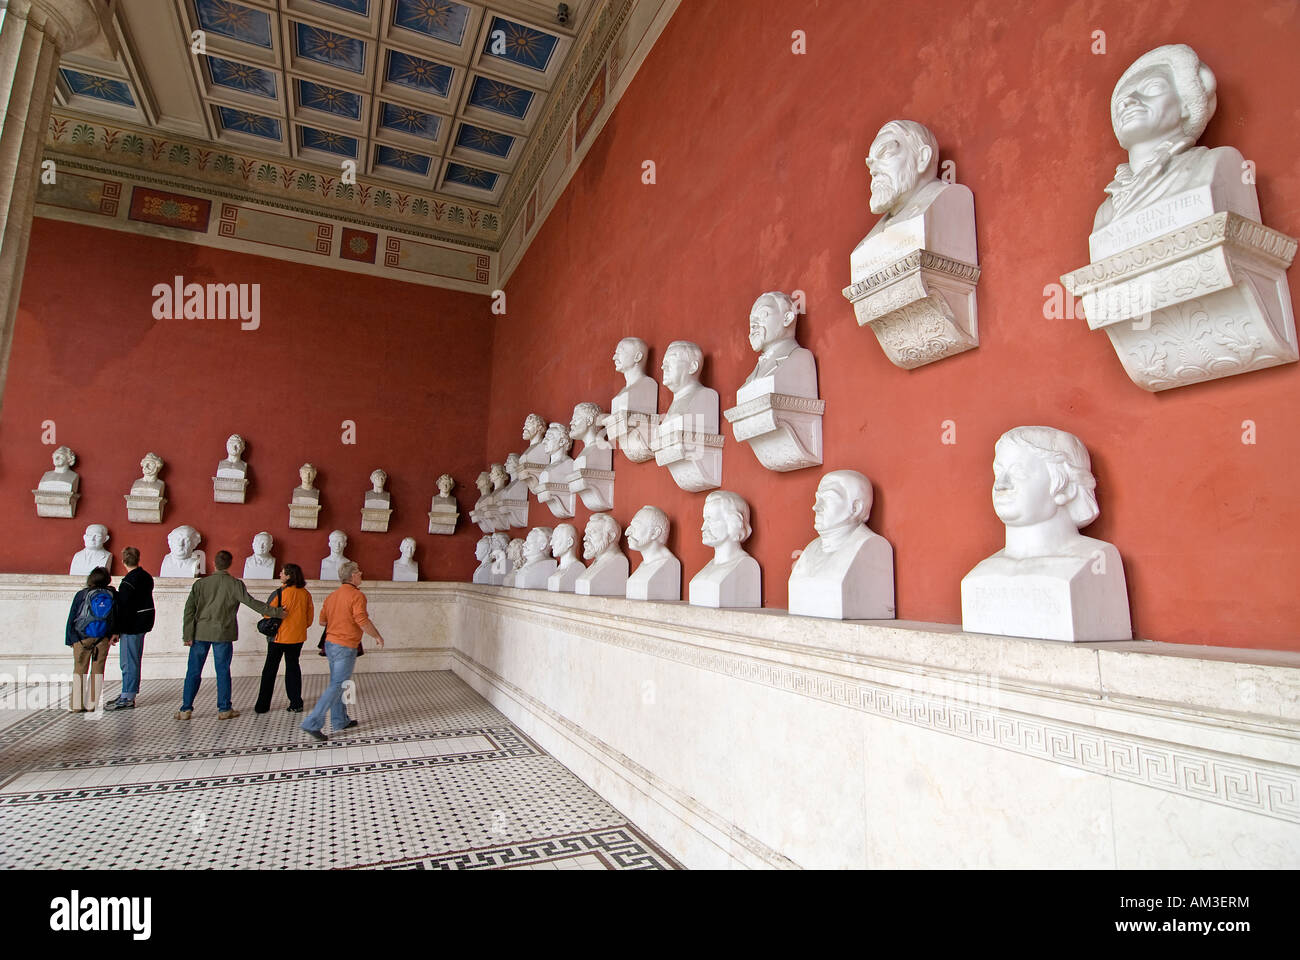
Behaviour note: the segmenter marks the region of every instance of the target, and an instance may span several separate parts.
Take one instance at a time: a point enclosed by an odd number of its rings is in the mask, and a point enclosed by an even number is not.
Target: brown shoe
[[[174,719],[181,720],[190,720],[193,710],[178,710],[174,715]]]
[[[232,710],[223,711],[218,713],[218,719],[224,720],[225,719],[231,719],[240,716],[240,712],[236,709],[230,709]]]

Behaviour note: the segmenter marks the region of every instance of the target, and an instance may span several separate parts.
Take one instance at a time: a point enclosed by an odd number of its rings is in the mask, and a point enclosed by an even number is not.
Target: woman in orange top
[[[307,629],[314,621],[314,606],[301,567],[287,562],[282,569],[278,603],[273,596],[268,602],[281,606],[287,611],[275,636],[268,638],[268,649],[255,708],[255,713],[267,713],[269,709],[281,657],[285,662],[285,689],[289,699],[288,713],[303,712],[302,685],[299,657],[305,641]]]

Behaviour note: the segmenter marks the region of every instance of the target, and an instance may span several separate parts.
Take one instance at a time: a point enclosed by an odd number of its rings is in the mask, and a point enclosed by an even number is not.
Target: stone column
[[[58,64],[62,55],[83,48],[100,37],[111,35],[111,4],[105,0],[0,0],[0,127],[0,402],[1,406],[40,172],[40,167]]]

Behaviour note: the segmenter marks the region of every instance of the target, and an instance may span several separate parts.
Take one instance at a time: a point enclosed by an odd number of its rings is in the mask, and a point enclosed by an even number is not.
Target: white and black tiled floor
[[[361,725],[317,744],[298,728],[304,714],[288,714],[282,688],[270,714],[254,715],[257,678],[235,678],[233,701],[242,716],[223,721],[216,719],[215,680],[206,674],[190,721],[176,721],[180,680],[145,680],[134,710],[77,715],[60,708],[0,712],[0,868],[132,868],[671,869],[680,867],[647,837],[450,672],[404,673],[358,673],[352,714]],[[309,710],[326,683],[324,676],[304,678],[304,699]]]

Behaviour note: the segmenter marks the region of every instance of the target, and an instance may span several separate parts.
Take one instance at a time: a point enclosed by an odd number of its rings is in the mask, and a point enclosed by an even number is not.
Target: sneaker
[[[312,737],[318,741],[327,741],[328,739],[327,735],[320,730],[314,730],[303,727],[302,729]]]
[[[241,715],[237,709],[231,709],[229,710],[218,712],[218,719],[222,720],[235,718]]]
[[[135,706],[134,700],[124,700],[120,699],[105,704],[103,709],[107,711],[111,710],[126,709],[133,709]]]
[[[304,708],[302,705],[295,706],[291,705],[286,708],[286,712],[295,713],[299,713],[303,712]]]
[[[177,711],[174,715],[174,719],[181,720],[187,720],[191,719],[192,713],[192,709],[188,710],[183,709]]]
[[[348,729],[353,728],[359,726],[358,720],[353,719],[346,723],[342,729]]]

